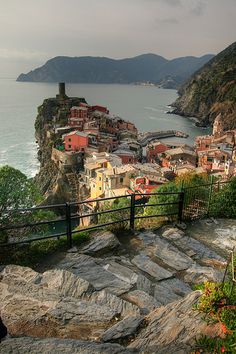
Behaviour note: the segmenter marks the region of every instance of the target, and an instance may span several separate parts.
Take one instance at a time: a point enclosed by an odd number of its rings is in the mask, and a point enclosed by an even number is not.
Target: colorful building
[[[127,150],[118,149],[114,151],[114,155],[115,154],[121,158],[123,164],[133,164],[138,162],[137,154],[133,151],[129,150]]]
[[[159,155],[163,153],[167,150],[169,149],[169,147],[161,142],[159,140],[158,142],[154,142],[148,145],[146,149],[146,154],[147,162],[156,162],[158,159],[159,161]]]
[[[83,132],[77,131],[72,131],[72,132],[64,136],[64,140],[65,150],[68,151],[84,151],[84,150],[88,145],[89,141],[88,134]]]

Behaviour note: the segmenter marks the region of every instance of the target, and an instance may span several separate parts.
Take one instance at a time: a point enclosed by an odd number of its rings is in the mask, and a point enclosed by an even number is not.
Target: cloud
[[[0,58],[7,59],[13,59],[28,60],[37,59],[39,58],[44,59],[47,57],[46,53],[42,52],[24,49],[20,50],[14,49],[15,50],[4,48],[0,48]]]
[[[177,19],[173,17],[168,17],[170,18],[156,19],[157,24],[158,23],[159,23],[171,25],[177,24],[179,23],[179,19],[178,21]]]
[[[171,6],[180,6],[181,4],[181,0],[161,0],[165,3],[166,3]]]
[[[167,5],[175,7],[183,5],[182,4],[182,0],[150,0],[148,1],[156,2],[160,2],[164,4],[168,4]]]
[[[194,7],[190,10],[191,14],[193,14],[195,16],[202,16],[204,13],[204,11],[206,7],[206,3],[200,0],[199,2],[198,0]]]

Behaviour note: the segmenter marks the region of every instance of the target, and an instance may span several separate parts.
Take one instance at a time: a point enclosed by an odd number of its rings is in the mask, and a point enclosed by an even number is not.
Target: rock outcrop
[[[69,339],[64,339],[52,338],[42,339],[30,337],[23,337],[21,338],[10,338],[6,340],[0,344],[0,353],[3,354],[9,353],[26,354],[26,353],[33,354],[63,354],[67,353],[80,354],[126,354],[137,353],[138,351],[134,349],[126,349],[118,344],[104,343],[99,343],[84,341]]]
[[[42,105],[38,109],[38,114],[35,121],[35,136],[39,147],[38,154],[38,159],[40,163],[40,169],[35,178],[35,182],[45,196],[44,204],[56,204],[66,202],[71,200],[74,198],[73,193],[73,189],[66,175],[51,158],[52,152],[52,148],[56,143],[60,144],[60,134],[57,134],[55,129],[59,126],[67,125],[67,119],[71,107],[79,105],[80,101],[86,103],[85,98],[70,98],[66,97],[63,99],[57,97],[55,98],[51,98],[45,99]]]
[[[199,70],[180,88],[179,92],[180,96],[173,104],[175,108],[173,112],[171,112],[185,116],[196,117],[199,121],[199,125],[205,126],[211,124],[219,113],[221,112],[225,130],[234,129],[236,128],[236,83],[235,79],[236,69],[236,42],[235,42],[213,58]]]
[[[0,346],[0,353],[63,353],[145,353],[190,353],[194,344],[195,337],[211,329],[194,308],[201,293],[192,291],[191,286],[205,280],[221,280],[223,276],[222,266],[225,261],[220,255],[198,240],[189,238],[186,233],[174,227],[165,227],[156,232],[148,231],[132,236],[137,242],[130,241],[130,247],[123,247],[122,243],[110,232],[95,233],[83,248],[69,250],[62,259],[49,270],[41,273],[26,267],[12,265],[4,266],[0,273],[0,311],[3,322],[12,338],[5,338]],[[211,265],[201,264],[201,259],[211,261]]]

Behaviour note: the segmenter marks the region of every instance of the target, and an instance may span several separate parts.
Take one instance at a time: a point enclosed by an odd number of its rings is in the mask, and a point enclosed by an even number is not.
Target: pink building
[[[88,134],[78,131],[74,131],[64,136],[65,150],[68,151],[84,151],[84,150],[88,145],[89,141],[88,136]]]

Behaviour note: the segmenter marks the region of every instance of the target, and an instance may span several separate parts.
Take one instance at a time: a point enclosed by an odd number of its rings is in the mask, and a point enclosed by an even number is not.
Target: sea
[[[199,128],[195,126],[195,120],[172,114],[167,114],[171,109],[170,105],[178,97],[177,90],[163,89],[151,86],[107,84],[66,84],[66,92],[68,96],[84,97],[88,103],[92,105],[97,104],[107,106],[112,114],[134,122],[138,129],[143,132],[147,131],[168,130],[170,129],[179,130],[189,135],[188,139],[181,139],[173,138],[168,140],[185,142],[192,145],[197,135],[204,135],[210,133],[210,129]],[[44,99],[50,97],[55,97],[58,92],[58,85],[55,83],[38,83],[16,82],[15,78],[0,78],[0,166],[7,164],[22,171],[29,177],[35,176],[39,169],[39,163],[37,159],[37,145],[35,141],[34,130],[34,124],[37,113],[37,107],[41,105]]]

